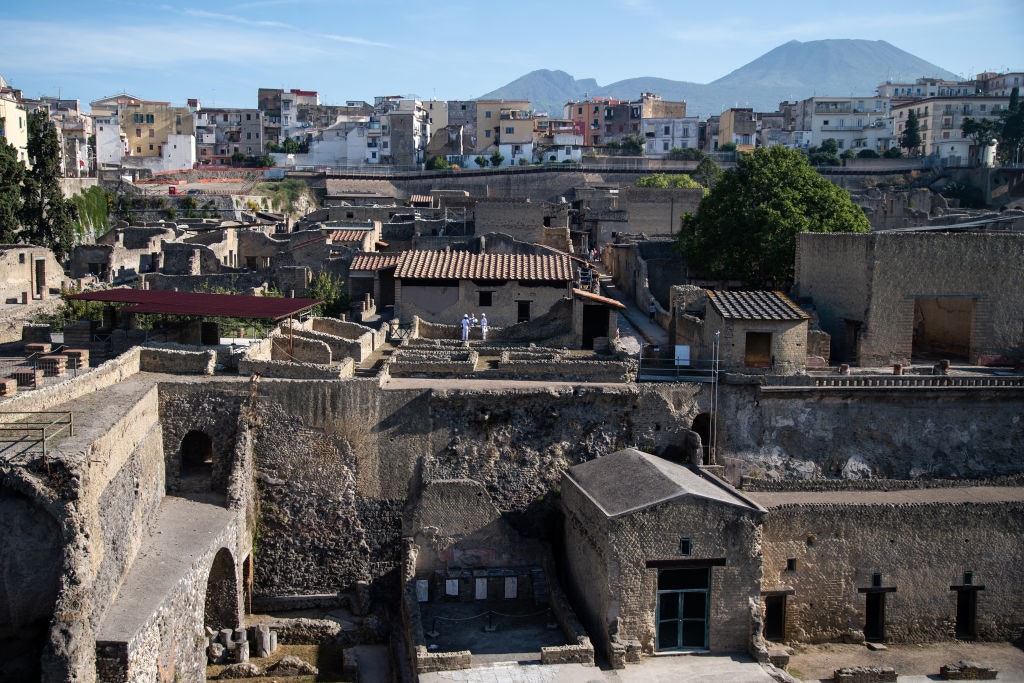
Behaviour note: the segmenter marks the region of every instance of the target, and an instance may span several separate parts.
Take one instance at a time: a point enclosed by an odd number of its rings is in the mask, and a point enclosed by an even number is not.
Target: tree
[[[499,152],[495,151],[490,157],[490,162],[493,167],[500,167],[506,158]]]
[[[700,162],[691,174],[694,180],[706,188],[711,188],[718,179],[721,174],[721,168],[709,157],[705,154]]]
[[[246,155],[241,152],[234,152],[231,157],[233,166],[240,164],[246,160]]]
[[[898,139],[898,143],[900,148],[908,150],[908,154],[915,155],[922,144],[922,140],[918,118],[916,113],[913,109],[910,109],[907,116],[907,120],[903,130]]]
[[[489,165],[490,161],[486,156],[482,155],[478,155],[473,159],[476,165],[481,168],[485,168]]]
[[[696,148],[684,148],[674,147],[669,150],[667,157],[670,160],[697,161],[702,161],[708,157],[704,152]]]
[[[432,170],[445,170],[450,169],[451,165],[445,157],[441,156],[436,156],[431,158],[427,164],[427,169]]]
[[[737,146],[735,142],[725,142],[718,147],[718,151],[723,152],[737,152]]]
[[[1011,92],[1007,109],[1000,117],[999,154],[1000,160],[1006,163],[1019,161],[1020,157],[1019,153],[1024,141],[1024,106],[1021,102],[1019,88],[1015,86]]]
[[[737,280],[754,287],[781,287],[792,280],[796,235],[801,232],[868,232],[870,225],[862,210],[851,201],[848,193],[824,179],[810,166],[804,152],[779,146],[759,148],[738,158],[736,169],[724,171],[715,185],[700,203],[696,213],[685,215],[677,242],[689,268],[711,278]]]
[[[865,148],[860,150],[857,154],[857,158],[868,159],[876,159],[880,158],[880,154],[873,149],[869,148]]]
[[[963,136],[971,139],[975,148],[979,150],[983,147],[988,146],[992,140],[998,138],[1000,125],[995,121],[988,119],[975,119],[971,117],[965,117],[962,122],[961,131]]]
[[[18,242],[20,229],[23,203],[21,186],[25,172],[25,167],[18,158],[17,150],[0,135],[0,244],[8,244]],[[4,122],[0,119],[0,129]]]
[[[660,173],[642,177],[635,182],[635,186],[644,188],[679,189],[704,189],[702,185],[693,180],[690,176],[685,174],[669,175]]]
[[[340,277],[336,278],[326,271],[319,271],[311,280],[306,293],[308,298],[319,299],[323,302],[312,309],[315,316],[339,317],[349,309],[349,298],[344,288],[344,282]]]
[[[643,156],[646,139],[642,135],[634,134],[625,137],[621,143],[621,149],[624,154],[628,156]]]
[[[896,147],[889,147],[883,154],[884,157],[890,159],[898,159],[903,157],[903,154],[900,148]]]
[[[59,181],[62,176],[60,165],[61,149],[55,126],[45,111],[38,110],[28,115],[28,141],[27,150],[31,169],[26,173],[22,187],[22,222],[25,241],[49,248],[60,262],[69,256],[75,241],[74,223],[75,213],[73,204],[64,197]]]

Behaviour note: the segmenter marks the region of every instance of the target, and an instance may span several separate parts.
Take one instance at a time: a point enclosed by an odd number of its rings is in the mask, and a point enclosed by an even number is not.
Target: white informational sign
[[[488,585],[487,578],[477,578],[475,581],[475,599],[480,600],[487,600]]]
[[[429,599],[429,595],[428,580],[416,580],[416,594],[418,602],[427,602]]]
[[[676,366],[690,366],[691,362],[690,347],[689,345],[676,345],[674,357]]]
[[[504,595],[506,599],[516,599],[518,592],[518,578],[513,576],[511,577],[505,577],[504,586]]]
[[[459,592],[459,583],[457,579],[446,579],[445,584],[445,591],[446,595],[451,596],[458,596]]]

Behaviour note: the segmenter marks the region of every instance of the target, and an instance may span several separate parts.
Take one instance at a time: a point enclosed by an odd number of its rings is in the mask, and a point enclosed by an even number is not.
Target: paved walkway
[[[597,667],[574,664],[549,665],[505,663],[465,670],[429,673],[418,676],[420,683],[603,683],[608,682],[631,683],[774,683],[774,679],[757,662],[741,656],[700,656],[675,656],[646,658],[639,664],[630,665],[620,670],[603,670]]]
[[[202,555],[212,550],[211,543],[233,521],[233,513],[225,507],[169,496],[162,499],[152,533],[145,538],[116,597],[105,613],[96,637],[97,641],[128,642],[146,622],[163,604],[197,559]]]

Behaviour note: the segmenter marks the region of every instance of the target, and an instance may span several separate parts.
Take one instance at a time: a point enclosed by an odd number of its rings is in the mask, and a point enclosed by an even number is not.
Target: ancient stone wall
[[[769,478],[843,477],[848,478],[978,478],[1019,472],[1019,429],[1007,427],[1019,423],[1021,392],[1017,389],[955,388],[908,388],[897,393],[886,387],[854,391],[788,387],[760,391],[751,385],[722,384],[718,387],[721,406],[718,424],[719,451],[731,475],[754,472]]]
[[[703,189],[671,189],[626,187],[622,192],[622,202],[619,206],[629,212],[629,231],[635,233],[644,233],[650,235],[673,235],[681,229],[681,218],[683,214],[695,212],[703,196]]]
[[[850,345],[849,332],[843,325],[844,318],[864,323],[856,353],[861,365],[879,365],[910,359],[915,325],[915,300],[922,298],[960,300],[972,308],[969,326],[969,360],[976,363],[982,356],[1020,356],[1023,343],[1021,327],[1024,322],[1024,304],[1016,293],[1024,290],[1024,276],[1014,255],[1024,254],[1024,233],[890,233],[858,235],[804,234],[797,237],[796,286],[800,297],[812,297],[821,317],[822,326],[836,341],[833,346]]]
[[[985,640],[1014,640],[1024,629],[1024,597],[1019,589],[1024,557],[1020,540],[1024,531],[1024,508],[1020,502],[984,504],[795,504],[771,509],[764,525],[764,589],[790,588],[795,592],[787,598],[786,638],[811,643],[839,639],[846,633],[863,631],[865,598],[857,589],[871,587],[872,573],[882,573],[882,587],[895,587],[896,591],[885,596],[885,636],[896,643],[953,640],[957,594],[949,586],[961,584],[964,571],[972,571],[974,583],[985,587],[978,595],[977,612],[978,638]],[[792,560],[795,568],[787,571],[787,560]]]
[[[566,590],[576,607],[578,615],[589,633],[596,648],[606,656],[610,654],[612,646],[609,620],[610,609],[608,602],[611,596],[606,587],[610,586],[608,545],[607,540],[609,531],[607,518],[573,480],[565,478],[561,487],[562,507],[565,512],[565,542],[563,562],[567,575]]]
[[[140,370],[146,372],[212,375],[217,361],[217,352],[212,350],[194,351],[179,349],[142,347],[140,355]]]
[[[638,639],[644,652],[653,653],[655,645],[655,622],[658,572],[647,568],[645,563],[647,559],[678,557],[680,537],[689,537],[691,545],[691,558],[726,558],[726,565],[711,568],[708,646],[711,651],[747,651],[751,623],[745,605],[758,594],[757,580],[761,572],[761,541],[760,514],[704,499],[689,498],[658,505],[612,520],[608,537],[610,560],[619,570],[611,593],[619,599],[618,619],[618,636]]]

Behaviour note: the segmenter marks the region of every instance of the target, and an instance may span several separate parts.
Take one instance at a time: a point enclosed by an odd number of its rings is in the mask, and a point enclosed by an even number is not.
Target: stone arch
[[[210,436],[201,430],[190,430],[182,439],[179,451],[179,470],[182,478],[202,478],[209,481],[212,477],[213,463],[213,442]]]
[[[235,562],[231,552],[226,548],[221,548],[217,553],[211,566],[206,585],[204,621],[205,626],[217,630],[228,628],[235,629],[239,627],[238,586]]]
[[[691,430],[695,432],[700,436],[703,453],[703,464],[708,465],[715,464],[712,460],[712,453],[711,449],[712,443],[711,434],[712,436],[713,415],[708,412],[697,414],[691,425]]]
[[[49,640],[50,624],[60,589],[63,549],[61,528],[56,519],[29,496],[0,486],[0,546],[3,550],[0,554],[0,680],[41,680],[41,657]]]

